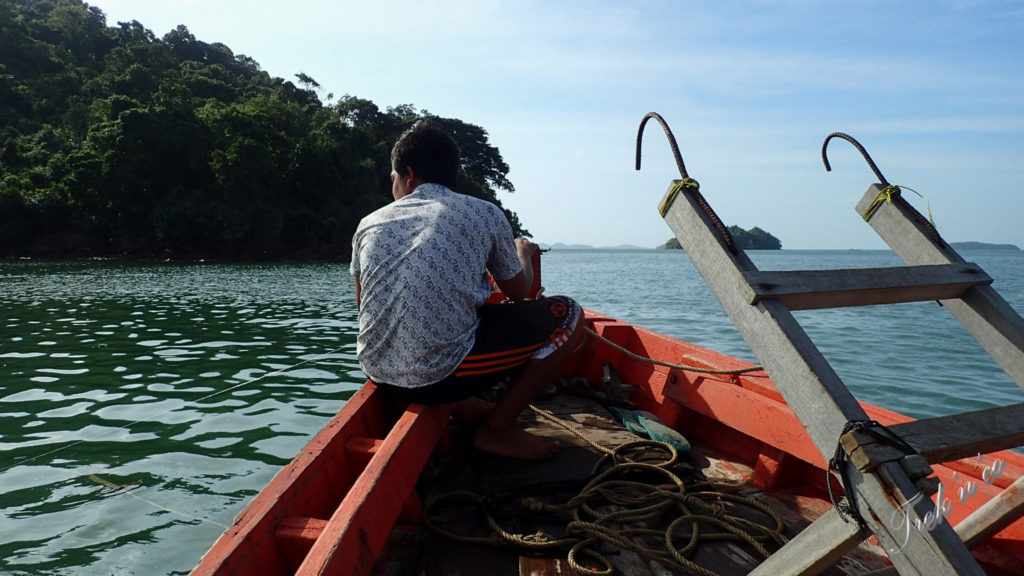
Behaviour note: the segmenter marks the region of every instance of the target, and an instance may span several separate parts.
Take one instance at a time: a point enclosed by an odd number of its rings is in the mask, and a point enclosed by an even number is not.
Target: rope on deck
[[[666,362],[646,357],[633,352],[622,346],[600,335],[590,327],[585,325],[586,332],[600,341],[621,352],[632,359],[648,363],[686,371],[711,374],[740,374],[765,370],[760,366],[755,366],[746,368],[734,369],[711,369],[682,364]]]
[[[730,493],[709,483],[687,486],[671,468],[679,458],[675,448],[667,443],[650,440],[629,442],[612,449],[602,446],[587,436],[583,428],[536,407],[530,406],[536,414],[574,434],[603,454],[591,481],[573,497],[560,504],[529,497],[522,499],[522,506],[533,511],[572,515],[561,538],[553,538],[539,530],[533,534],[518,534],[505,530],[487,509],[487,499],[473,492],[459,491],[439,495],[425,502],[422,521],[433,532],[458,542],[519,550],[525,553],[567,552],[568,563],[578,574],[601,576],[614,574],[613,565],[602,552],[610,547],[629,551],[674,570],[698,576],[715,576],[719,574],[693,562],[692,558],[702,542],[730,541],[745,545],[764,558],[771,555],[765,543],[783,545],[787,540],[783,533],[785,526],[780,516],[768,506],[752,498]],[[431,516],[440,502],[469,501],[479,507],[490,532],[487,536],[473,536],[458,534],[437,524]],[[633,461],[625,453],[645,444],[667,451],[669,458],[653,464]],[[763,513],[768,519],[764,524],[746,519],[732,512],[745,506]],[[652,476],[659,478],[656,482],[640,481],[637,476]],[[659,520],[662,524],[670,519],[667,528],[653,528]],[[610,460],[612,465],[602,472],[597,471]]]

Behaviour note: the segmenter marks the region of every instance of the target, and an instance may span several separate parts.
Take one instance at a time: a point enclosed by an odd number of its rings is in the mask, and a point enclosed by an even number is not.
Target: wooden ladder
[[[683,179],[674,181],[661,203],[661,213],[695,266],[755,354],[828,463],[841,444],[845,457],[841,469],[853,494],[846,495],[865,524],[863,528],[835,506],[753,571],[753,575],[816,574],[835,563],[872,532],[889,554],[894,567],[901,574],[930,576],[984,573],[967,549],[1024,515],[1022,479],[1000,494],[997,511],[986,505],[954,530],[945,520],[927,530],[893,528],[888,521],[901,508],[913,522],[936,509],[930,498],[913,497],[936,492],[937,479],[924,479],[932,470],[926,465],[1024,445],[1024,403],[902,424],[888,429],[918,454],[912,456],[861,430],[850,430],[850,423],[867,422],[868,416],[790,312],[796,310],[937,300],[952,313],[1020,387],[1024,388],[1024,321],[990,285],[992,280],[978,265],[966,262],[936,233],[935,229],[886,182],[870,186],[856,209],[862,216],[870,211],[868,222],[908,266],[884,268],[772,272],[759,270],[734,241],[687,174],[671,131],[658,114],[650,113],[641,124],[637,144],[637,170],[640,166],[640,141],[647,118],[657,118],[667,134]],[[856,144],[877,174],[881,176],[860,145]]]

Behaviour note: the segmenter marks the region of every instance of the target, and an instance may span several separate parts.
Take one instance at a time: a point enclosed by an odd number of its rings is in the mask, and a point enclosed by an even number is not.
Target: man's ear
[[[414,190],[419,184],[422,184],[422,180],[420,180],[411,166],[406,166],[406,176],[408,183],[408,187],[410,191]]]

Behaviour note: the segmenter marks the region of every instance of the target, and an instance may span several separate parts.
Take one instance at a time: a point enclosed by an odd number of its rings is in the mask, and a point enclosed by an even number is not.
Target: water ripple
[[[0,573],[15,571],[70,574],[187,572],[222,528],[206,522],[229,524],[235,512],[309,439],[363,381],[354,358],[355,315],[348,269],[342,264],[207,266],[21,262],[0,264],[4,288],[0,303],[0,466]],[[142,484],[130,490],[175,512],[167,512],[90,480],[94,474],[119,484]]]

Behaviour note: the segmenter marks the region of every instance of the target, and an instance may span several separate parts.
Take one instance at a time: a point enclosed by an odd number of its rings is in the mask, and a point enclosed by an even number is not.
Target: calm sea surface
[[[345,264],[182,264],[48,263],[27,261],[0,264],[0,574],[149,575],[187,573],[238,512],[341,406],[364,379],[355,358],[356,321],[351,280]],[[934,303],[798,312],[798,319],[859,398],[920,418],[1024,400],[1023,394],[941,307]],[[588,308],[751,361],[756,361],[682,251],[552,251],[544,257],[543,279],[548,292],[572,295]],[[750,253],[760,269],[840,268],[899,265],[897,258],[884,251],[780,251]],[[962,253],[996,279],[995,286],[1017,310],[1024,310],[1024,252],[980,251]],[[131,490],[113,490],[108,485],[133,485]]]

